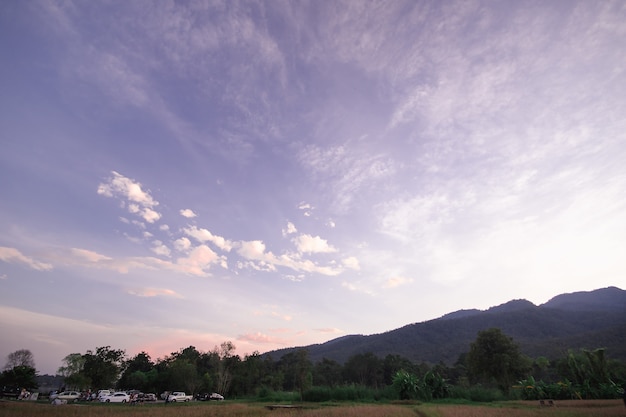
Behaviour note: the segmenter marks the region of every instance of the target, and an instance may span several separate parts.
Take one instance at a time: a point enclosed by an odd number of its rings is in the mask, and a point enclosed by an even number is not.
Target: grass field
[[[262,416],[285,417],[291,416],[306,417],[526,417],[607,417],[626,416],[626,408],[621,400],[600,400],[596,401],[559,401],[556,407],[540,408],[537,402],[505,402],[479,405],[431,404],[365,404],[349,405],[345,404],[327,405],[314,404],[304,405],[303,409],[283,409],[269,410],[262,404],[219,403],[159,404],[152,404],[140,406],[132,406],[121,404],[83,404],[55,406],[45,403],[38,403],[7,401],[0,402],[0,417],[160,417],[251,417]]]

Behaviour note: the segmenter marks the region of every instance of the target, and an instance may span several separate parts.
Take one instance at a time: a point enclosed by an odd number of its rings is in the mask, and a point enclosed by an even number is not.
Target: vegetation
[[[500,329],[493,328],[479,332],[476,341],[472,343],[467,358],[468,371],[472,379],[479,382],[489,382],[493,380],[502,391],[507,394],[514,381],[527,374],[531,364],[520,354],[518,345],[514,343],[512,339],[503,334]]]
[[[416,401],[427,403],[445,400],[483,402],[494,402],[506,400],[573,399],[619,399],[626,380],[626,364],[608,358],[605,349],[570,351],[559,358],[550,360],[544,357],[533,359],[523,356],[514,340],[497,328],[479,331],[466,354],[461,355],[454,365],[415,363],[396,354],[381,358],[371,353],[356,353],[343,364],[326,358],[313,364],[306,349],[294,350],[275,361],[271,356],[254,353],[240,358],[232,342],[225,342],[210,351],[202,352],[191,346],[154,361],[145,351],[126,359],[125,352],[106,346],[82,354],[72,353],[65,357],[59,372],[64,378],[64,386],[58,388],[84,391],[111,388],[157,393],[178,390],[193,394],[219,392],[229,399],[245,399],[249,401],[289,403],[298,402],[320,403],[337,402],[363,403],[368,402]],[[22,363],[34,363],[28,355],[11,355],[6,363],[14,366],[2,373],[2,386],[35,389],[36,370]],[[25,360],[14,360],[18,356]]]

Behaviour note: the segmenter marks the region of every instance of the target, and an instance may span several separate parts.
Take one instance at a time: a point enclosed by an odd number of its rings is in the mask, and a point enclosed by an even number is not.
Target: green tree
[[[392,385],[398,394],[401,400],[407,400],[416,398],[418,390],[419,379],[413,374],[407,371],[403,370],[397,371],[392,379]]]
[[[82,374],[91,381],[92,387],[96,389],[111,387],[115,386],[118,379],[123,368],[125,352],[124,350],[115,350],[110,348],[110,346],[96,348],[95,352],[90,350],[83,356],[85,361],[83,367]]]
[[[88,388],[91,384],[91,380],[82,372],[84,367],[85,359],[81,353],[71,353],[65,357],[62,361],[64,365],[60,367],[57,372],[59,375],[63,376],[65,385],[72,388],[81,389]]]
[[[398,371],[403,370],[409,372],[415,372],[416,366],[408,359],[400,355],[392,354],[388,354],[383,361],[383,376],[384,384],[388,385],[392,384],[396,377]]]
[[[370,387],[377,388],[383,383],[383,364],[381,360],[371,352],[354,355],[348,359],[343,368],[343,376],[345,381],[348,382]]]
[[[150,391],[154,389],[150,385],[151,376],[147,374],[155,369],[155,365],[147,353],[143,351],[125,362],[124,366],[124,370],[118,382],[118,387],[125,389],[138,389],[146,391]],[[155,377],[152,374],[152,379]]]
[[[573,388],[576,393],[576,396],[584,398],[616,398],[620,390],[619,386],[614,382],[614,378],[618,381],[619,375],[612,373],[620,368],[606,358],[605,349],[601,348],[593,350],[582,349],[579,353],[569,351],[565,359],[559,362],[559,372],[566,378],[572,382]]]
[[[170,382],[176,390],[180,389],[185,391],[189,394],[195,394],[198,390],[202,383],[202,379],[198,374],[196,366],[185,359],[177,359],[171,363],[169,367],[170,373]]]
[[[477,380],[489,382],[493,381],[507,395],[514,382],[523,378],[526,374],[529,368],[529,363],[520,353],[518,345],[509,337],[502,333],[500,329],[496,328],[492,328],[478,333],[476,340],[471,344],[467,359],[468,369],[470,376]]]
[[[38,387],[36,380],[36,371],[34,367],[29,366],[17,365],[10,369],[4,370],[0,375],[0,385],[3,386],[18,388],[24,388],[31,391]]]
[[[321,361],[316,363],[313,368],[313,384],[316,386],[320,386],[335,387],[341,384],[342,380],[342,366],[336,361],[324,358]]]

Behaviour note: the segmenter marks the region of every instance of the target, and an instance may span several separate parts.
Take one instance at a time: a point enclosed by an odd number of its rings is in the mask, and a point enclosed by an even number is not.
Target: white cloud
[[[188,250],[191,246],[191,242],[188,238],[184,237],[182,237],[174,241],[174,247],[179,251],[184,251]]]
[[[214,235],[208,230],[203,228],[198,228],[194,226],[182,229],[184,233],[202,243],[207,242],[211,242],[220,249],[229,252],[233,247],[233,243],[220,236]]]
[[[292,234],[297,232],[297,230],[295,226],[292,222],[287,222],[287,227],[284,229],[282,231],[283,236],[288,236],[286,235]]]
[[[146,221],[149,223],[153,223],[161,218],[161,214],[155,211],[150,208],[144,208],[141,213],[141,215],[144,219]]]
[[[12,263],[16,263],[23,264],[33,269],[41,271],[51,270],[53,267],[51,264],[43,262],[38,261],[31,257],[23,255],[20,251],[14,248],[4,247],[0,247],[0,260],[5,262]]]
[[[263,242],[259,240],[253,241],[245,241],[241,242],[237,251],[240,255],[247,259],[257,260],[261,260],[266,256],[265,251],[266,246]]]
[[[360,270],[360,265],[358,259],[355,257],[349,257],[342,260],[342,264],[347,268],[355,270]]]
[[[109,179],[107,183],[101,183],[98,187],[98,194],[108,197],[113,197],[121,199],[123,203],[128,202],[127,207],[128,211],[132,214],[136,214],[143,218],[147,223],[153,223],[161,218],[161,214],[154,209],[159,203],[153,199],[150,193],[142,190],[141,184],[114,171],[112,171],[113,176]]]
[[[183,217],[190,218],[195,218],[197,215],[190,209],[182,209],[181,208],[180,213]]]
[[[274,255],[272,252],[266,252],[266,246],[261,240],[254,241],[244,241],[239,243],[239,247],[237,253],[241,256],[251,261],[256,261],[253,268],[261,270],[271,270],[277,266],[281,266],[289,268],[296,271],[311,272],[319,273],[324,275],[335,276],[342,272],[342,269],[331,266],[320,266],[310,260],[301,259],[299,254],[284,253],[279,256]],[[250,266],[250,264],[245,263],[241,265],[246,265]]]
[[[124,197],[129,201],[137,203],[144,207],[153,207],[159,204],[158,202],[153,199],[149,192],[142,191],[141,184],[131,179],[127,178],[112,170],[113,177],[109,179],[108,183],[101,183],[98,188],[98,194],[99,194],[109,197]]]
[[[210,268],[212,264],[218,264],[223,265],[223,259],[207,246],[205,245],[201,245],[192,249],[187,257],[183,258],[178,258],[176,262],[182,269],[185,272],[195,275],[205,275]]]
[[[163,256],[169,256],[171,252],[169,248],[162,242],[156,239],[153,243],[153,248],[152,246],[151,250],[158,255]]]
[[[413,282],[413,279],[408,278],[400,276],[395,276],[397,277],[392,277],[387,280],[384,285],[384,288],[394,288]]]
[[[133,295],[140,297],[169,297],[176,298],[180,299],[184,297],[173,290],[161,288],[137,288],[133,289],[128,289],[127,292],[128,294]]]
[[[332,246],[328,244],[327,240],[323,239],[318,236],[312,236],[307,234],[303,234],[293,239],[293,240],[299,252],[304,253],[328,253],[337,252],[337,249]]]

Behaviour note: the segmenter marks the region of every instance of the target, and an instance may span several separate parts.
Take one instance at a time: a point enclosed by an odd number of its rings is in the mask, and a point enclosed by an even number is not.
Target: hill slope
[[[412,324],[380,334],[366,336],[360,335],[345,336],[325,343],[307,346],[311,360],[315,362],[325,358],[343,363],[355,354],[370,352],[382,358],[389,354],[398,354],[415,362],[444,363],[452,365],[462,353],[467,352],[479,331],[494,327],[499,328],[519,344],[523,353],[531,357],[545,356],[549,358],[559,358],[569,349],[605,347],[610,358],[626,360],[626,291],[613,287],[593,291],[559,295],[541,306],[537,306],[526,300],[515,300],[485,311],[475,310],[465,310],[448,314],[440,318],[420,323]],[[299,348],[289,348],[266,353],[276,359]]]

